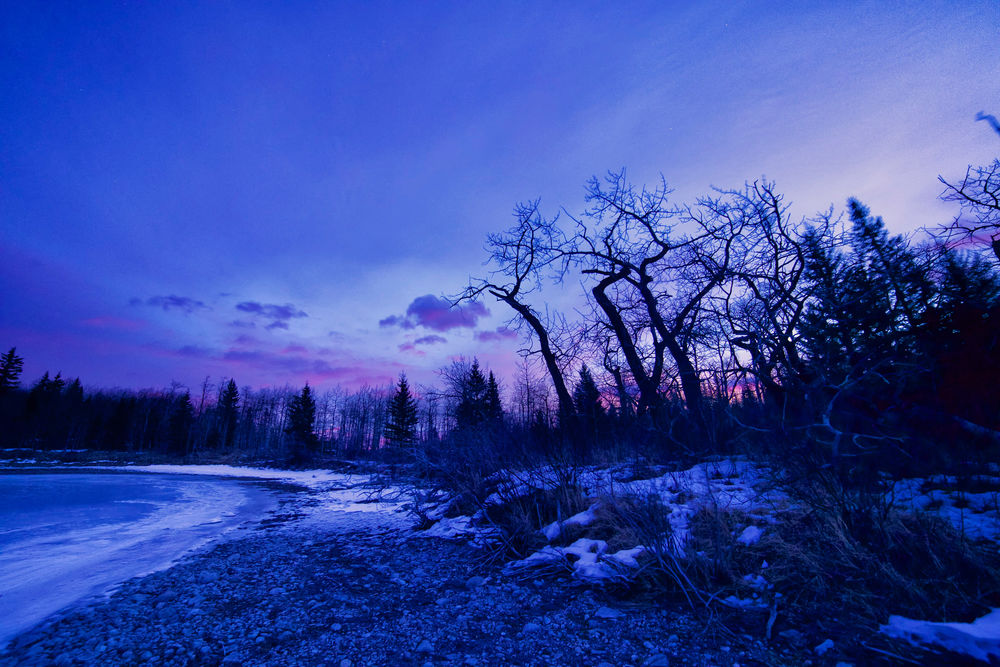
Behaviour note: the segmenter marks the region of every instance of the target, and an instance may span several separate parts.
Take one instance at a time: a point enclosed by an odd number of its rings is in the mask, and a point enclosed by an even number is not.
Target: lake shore
[[[242,538],[223,542],[164,571],[129,581],[107,600],[91,603],[19,636],[0,657],[0,665],[85,664],[258,665],[532,665],[803,664],[809,653],[794,646],[770,647],[759,638],[723,632],[681,607],[631,603],[576,585],[571,580],[521,581],[502,576],[499,563],[483,562],[483,553],[463,543],[425,538],[402,528],[396,518],[370,513],[338,522],[269,522]]]

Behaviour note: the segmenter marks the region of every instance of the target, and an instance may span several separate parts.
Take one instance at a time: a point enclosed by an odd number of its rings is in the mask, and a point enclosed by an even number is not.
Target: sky
[[[776,181],[797,215],[808,216],[857,196],[898,233],[939,224],[955,213],[937,198],[940,175],[961,175],[967,165],[991,162],[1000,146],[985,123],[973,122],[978,110],[1000,115],[1000,2],[628,2],[422,2],[0,3],[0,348],[18,347],[28,384],[49,370],[96,387],[156,388],[233,377],[241,386],[384,385],[405,371],[413,382],[433,383],[436,370],[464,354],[509,377],[523,342],[508,327],[506,306],[489,300],[454,310],[444,301],[485,270],[484,237],[510,226],[515,203],[540,197],[544,214],[581,210],[586,179],[623,167],[635,183],[653,183],[663,174],[679,201],[762,177]]]

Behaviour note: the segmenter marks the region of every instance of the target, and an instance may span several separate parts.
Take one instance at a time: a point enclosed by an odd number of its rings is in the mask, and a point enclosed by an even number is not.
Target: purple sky
[[[382,384],[403,371],[423,383],[453,356],[474,354],[501,373],[508,373],[520,343],[503,325],[509,313],[494,302],[448,312],[439,296],[456,292],[482,268],[484,235],[509,225],[516,201],[541,197],[543,211],[580,210],[587,177],[624,166],[638,183],[666,176],[679,200],[767,175],[804,216],[857,195],[898,232],[939,223],[953,212],[937,201],[937,174],[953,175],[996,158],[997,140],[974,116],[981,108],[1000,115],[1000,2],[854,3],[297,3],[6,2],[0,16],[0,348],[18,347],[29,383],[47,369],[100,386],[157,387],[233,375],[239,384]]]

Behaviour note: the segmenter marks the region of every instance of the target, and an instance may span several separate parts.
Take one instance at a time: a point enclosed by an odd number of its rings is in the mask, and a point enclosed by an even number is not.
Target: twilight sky
[[[508,226],[516,201],[541,197],[543,211],[580,210],[587,177],[624,166],[636,183],[667,177],[678,201],[762,176],[775,180],[802,216],[858,196],[898,232],[946,221],[953,210],[936,200],[938,174],[955,175],[996,158],[998,142],[975,112],[1000,113],[1000,3],[990,1],[902,3],[880,2],[559,3],[465,2],[265,3],[5,2],[0,9],[0,348],[18,347],[29,383],[49,369],[93,386],[162,387],[175,380],[195,388],[205,376],[233,376],[240,385],[385,384],[402,370],[421,383],[454,355],[475,355],[504,375],[512,367],[518,343],[502,326],[509,314],[496,302],[448,312],[439,295],[456,293],[482,267],[484,235]]]

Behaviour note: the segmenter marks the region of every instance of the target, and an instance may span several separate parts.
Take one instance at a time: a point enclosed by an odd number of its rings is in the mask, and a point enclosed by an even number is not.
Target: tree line
[[[0,359],[0,436],[5,447],[82,448],[161,452],[185,457],[223,451],[302,462],[317,455],[417,461],[439,469],[456,460],[500,461],[523,455],[569,456],[582,462],[628,454],[663,459],[747,449],[807,457],[813,465],[842,465],[855,470],[938,464],[995,448],[1000,438],[1000,394],[993,385],[1000,372],[1000,159],[988,167],[970,168],[962,182],[945,182],[942,199],[961,205],[956,220],[920,237],[892,235],[881,218],[852,198],[843,212],[794,218],[774,182],[756,181],[734,190],[717,190],[690,203],[675,202],[665,180],[650,188],[632,184],[623,170],[586,183],[584,211],[545,217],[537,200],[515,206],[515,225],[486,239],[491,273],[470,282],[454,301],[492,297],[510,307],[513,322],[532,343],[515,377],[498,378],[475,361],[460,360],[441,370],[439,386],[411,388],[405,375],[393,386],[355,389],[239,389],[234,379],[204,383],[195,394],[178,386],[163,391],[92,390],[47,373],[30,387],[20,387],[22,360],[13,348]],[[574,313],[559,313],[545,303],[546,290],[568,291],[578,284],[580,305]]]

